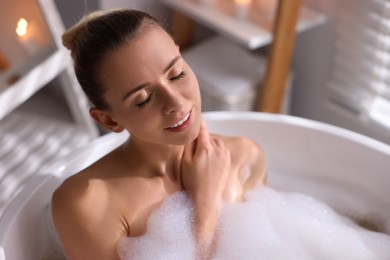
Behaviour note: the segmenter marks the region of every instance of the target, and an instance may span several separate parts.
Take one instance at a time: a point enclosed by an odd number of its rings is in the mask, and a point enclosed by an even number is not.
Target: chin
[[[172,142],[173,145],[185,145],[191,143],[196,140],[197,136],[198,138],[199,130],[197,131],[192,131],[187,134],[188,135],[183,136],[180,138],[175,138]]]
[[[183,145],[188,144],[194,141],[195,141],[199,134],[200,128],[200,122],[196,122],[191,128],[192,129],[188,129],[189,131],[182,135],[173,137],[171,140],[171,144],[176,145]]]

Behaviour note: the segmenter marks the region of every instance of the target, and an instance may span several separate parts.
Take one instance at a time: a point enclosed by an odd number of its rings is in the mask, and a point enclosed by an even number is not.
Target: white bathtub
[[[233,135],[242,135],[253,139],[259,143],[266,152],[269,163],[269,184],[276,189],[306,193],[324,201],[340,212],[351,215],[356,219],[372,221],[381,229],[389,232],[390,227],[387,223],[390,215],[390,188],[390,146],[358,134],[318,122],[282,115],[273,115],[251,112],[211,112],[204,115],[212,132]],[[126,134],[109,134],[94,141],[87,146],[77,150],[53,165],[48,174],[35,176],[6,209],[0,220],[0,260],[48,259],[61,258],[60,254],[56,256],[59,251],[49,230],[49,212],[48,207],[53,190],[58,186],[63,178],[82,169],[122,143],[127,138]]]

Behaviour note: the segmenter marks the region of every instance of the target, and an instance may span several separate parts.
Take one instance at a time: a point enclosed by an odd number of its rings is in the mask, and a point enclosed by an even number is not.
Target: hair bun
[[[73,55],[73,50],[75,49],[75,45],[76,45],[79,38],[82,34],[90,21],[95,19],[105,14],[101,11],[97,11],[92,13],[91,13],[83,18],[76,24],[66,31],[62,36],[62,44],[68,49],[72,52],[72,57]]]

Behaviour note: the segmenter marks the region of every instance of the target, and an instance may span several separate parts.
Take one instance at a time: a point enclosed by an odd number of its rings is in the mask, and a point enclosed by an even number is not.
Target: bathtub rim
[[[278,114],[250,111],[212,111],[210,112],[204,112],[203,116],[207,123],[207,121],[211,120],[215,122],[229,119],[250,120],[260,120],[264,122],[282,123],[283,124],[292,125],[315,130],[320,132],[332,134],[369,147],[384,153],[390,156],[390,145],[373,138],[345,128],[323,122],[291,115]]]
[[[312,120],[288,115],[272,114],[256,112],[233,112],[220,111],[216,112],[206,112],[202,114],[206,121],[210,121],[217,122],[231,119],[242,120],[260,120],[266,122],[291,125],[327,133],[358,143],[390,156],[390,146],[377,140],[343,128]],[[0,219],[0,223],[7,223],[8,226],[3,225],[1,230],[0,239],[0,259],[5,260],[5,250],[2,246],[6,244],[7,236],[2,235],[8,233],[16,219],[11,216],[20,212],[26,203],[31,194],[26,191],[37,193],[47,182],[58,181],[58,177],[63,178],[63,172],[67,169],[59,167],[65,162],[69,163],[66,159],[69,155],[63,158],[52,165],[46,172],[51,174],[42,174],[33,177],[19,193],[8,205],[5,209]],[[100,137],[101,139],[94,139],[91,143],[84,147],[80,147],[77,151],[84,152],[94,146],[101,145],[101,140],[105,142],[115,142],[115,145],[112,145],[112,149],[124,142],[128,137],[127,133],[123,132],[119,134],[110,134]],[[106,153],[102,153],[102,156]]]

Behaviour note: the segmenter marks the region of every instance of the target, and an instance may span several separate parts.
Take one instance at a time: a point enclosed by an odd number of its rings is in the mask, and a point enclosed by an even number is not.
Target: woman
[[[213,239],[220,211],[221,201],[239,201],[244,191],[265,182],[266,170],[263,154],[255,143],[243,138],[210,135],[202,119],[199,87],[194,73],[182,58],[178,47],[160,23],[146,13],[133,10],[118,10],[105,13],[94,13],[85,18],[63,35],[64,45],[70,49],[78,79],[94,107],[90,109],[90,115],[102,126],[114,132],[128,131],[131,135],[127,142],[83,171],[67,179],[55,192],[52,199],[52,210],[54,223],[68,259],[118,259],[117,248],[118,241],[124,236],[140,236],[146,232],[148,218],[166,197],[178,191],[186,190],[193,204],[194,223],[193,228],[199,258],[208,258],[212,253]]]

